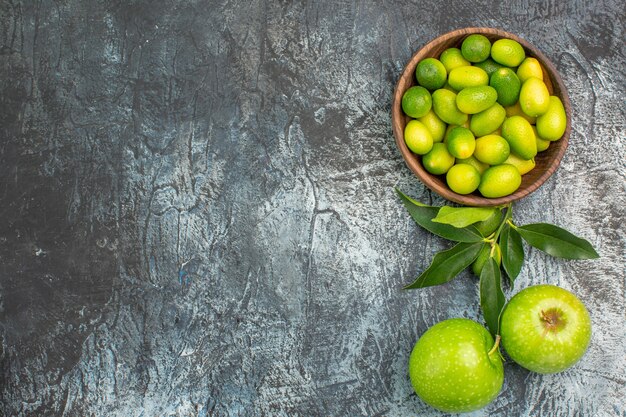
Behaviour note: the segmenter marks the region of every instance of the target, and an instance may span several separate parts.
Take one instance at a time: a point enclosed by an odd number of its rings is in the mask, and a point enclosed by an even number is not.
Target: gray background
[[[591,241],[602,256],[598,261],[561,261],[531,249],[516,288],[541,283],[557,284],[578,294],[591,311],[595,333],[588,353],[576,367],[559,375],[539,376],[507,362],[505,386],[497,400],[474,416],[625,416],[624,242],[625,7],[623,1],[564,1],[530,2],[466,1],[447,5],[439,1],[314,2],[76,1],[4,1],[0,3],[0,305],[1,335],[0,414],[8,416],[298,416],[376,416],[441,415],[413,396],[406,365],[413,344],[428,327],[451,316],[480,320],[476,279],[465,272],[449,285],[417,291],[401,291],[447,243],[416,227],[394,194],[394,185],[426,203],[441,204],[407,169],[395,145],[390,122],[391,93],[410,55],[435,36],[463,26],[490,26],[514,32],[539,47],[557,66],[569,91],[573,109],[571,144],[557,173],[538,191],[514,206],[518,224],[543,221],[558,224]]]

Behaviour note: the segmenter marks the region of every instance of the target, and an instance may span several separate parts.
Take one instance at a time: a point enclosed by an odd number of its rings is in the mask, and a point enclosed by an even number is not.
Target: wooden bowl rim
[[[395,87],[392,105],[392,127],[396,142],[407,165],[422,182],[430,189],[448,200],[467,206],[495,206],[504,205],[527,196],[538,189],[557,169],[567,149],[571,130],[571,106],[567,90],[555,66],[543,53],[530,43],[516,35],[499,29],[480,27],[469,27],[448,32],[433,39],[415,53],[406,65]],[[453,38],[469,36],[474,33],[512,39],[520,43],[530,55],[539,60],[550,78],[552,86],[552,94],[558,95],[562,100],[566,113],[567,119],[565,132],[561,138],[549,146],[559,146],[545,170],[533,183],[507,196],[498,198],[488,198],[472,194],[466,195],[458,194],[436,181],[434,175],[427,172],[423,167],[418,157],[409,150],[404,140],[404,133],[402,125],[405,117],[401,107],[402,95],[409,86],[407,81],[412,79],[417,63],[422,59],[428,57],[429,52],[436,46]],[[559,93],[554,92],[558,89]]]

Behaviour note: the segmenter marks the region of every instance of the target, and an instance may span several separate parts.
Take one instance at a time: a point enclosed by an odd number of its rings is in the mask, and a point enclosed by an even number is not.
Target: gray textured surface
[[[625,14],[623,1],[520,2],[468,1],[452,8],[435,1],[347,2],[32,1],[0,1],[0,224],[1,416],[151,416],[440,415],[413,396],[405,367],[413,343],[426,328],[445,318],[461,316],[481,320],[475,279],[467,273],[446,286],[419,291],[401,291],[446,243],[417,228],[392,192],[395,185],[424,201],[443,202],[424,188],[405,166],[391,134],[390,103],[394,83],[413,52],[436,35],[463,26],[493,26],[514,32],[538,46],[558,67],[570,92],[574,113],[572,141],[559,170],[540,190],[515,206],[518,223],[544,221],[559,224],[591,241],[603,257],[595,261],[558,261],[531,250],[519,279],[519,288],[546,281],[577,292],[591,311],[595,331],[589,353],[574,369],[552,376],[539,376],[508,362],[504,390],[496,401],[475,416],[625,416],[624,236]]]

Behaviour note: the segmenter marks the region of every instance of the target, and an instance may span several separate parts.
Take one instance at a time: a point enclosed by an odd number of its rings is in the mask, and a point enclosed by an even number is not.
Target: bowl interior
[[[475,206],[490,206],[506,204],[524,197],[536,190],[552,175],[558,166],[566,150],[571,130],[571,105],[564,85],[554,65],[536,48],[524,40],[515,35],[500,30],[488,28],[468,28],[457,30],[438,37],[426,45],[414,55],[406,66],[396,86],[392,108],[392,119],[394,135],[398,146],[408,166],[421,180],[425,185],[445,198],[464,205]],[[438,58],[441,53],[448,48],[455,47],[460,48],[461,44],[466,37],[474,33],[480,33],[487,37],[492,43],[497,39],[504,38],[514,39],[524,47],[527,56],[535,57],[542,64],[544,75],[544,81],[551,95],[557,95],[563,103],[567,117],[566,131],[561,139],[551,143],[549,148],[545,151],[538,153],[535,159],[536,167],[528,173],[522,176],[522,184],[516,192],[508,196],[497,198],[486,198],[480,195],[477,191],[468,195],[457,194],[448,188],[445,179],[445,175],[438,176],[428,173],[421,164],[421,156],[412,153],[408,148],[404,140],[404,128],[411,119],[403,113],[401,106],[402,96],[407,89],[416,84],[414,72],[417,65],[422,59],[429,57]]]

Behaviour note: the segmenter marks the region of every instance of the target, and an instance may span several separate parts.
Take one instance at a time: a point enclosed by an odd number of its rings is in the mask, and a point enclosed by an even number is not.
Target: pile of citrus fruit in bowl
[[[525,175],[536,169],[536,157],[565,135],[568,119],[563,101],[554,91],[552,82],[540,60],[528,54],[523,46],[514,39],[502,37],[492,40],[480,33],[474,33],[464,37],[458,46],[447,47],[430,56],[420,59],[415,66],[412,85],[402,91],[400,105],[405,121],[401,135],[406,146],[419,161],[421,168],[433,176],[439,176],[451,191],[461,196],[472,194],[489,199],[500,199],[518,191]]]

